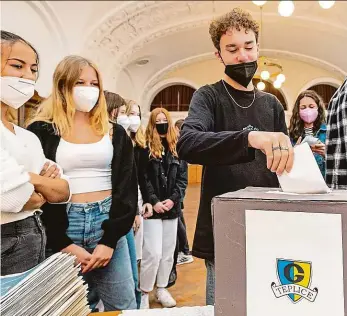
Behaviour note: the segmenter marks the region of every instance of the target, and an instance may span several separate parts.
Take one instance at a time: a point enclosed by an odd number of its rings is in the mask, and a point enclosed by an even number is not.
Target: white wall
[[[40,76],[37,85],[37,90],[41,96],[46,96],[50,94],[52,85],[52,76],[56,66],[66,55],[73,54],[80,54],[85,51],[84,47],[91,33],[95,28],[105,17],[122,4],[122,1],[1,1],[1,29],[15,33],[31,43],[37,50],[40,56]],[[107,69],[101,69],[104,76],[104,82],[112,81],[107,73]],[[94,61],[93,56],[84,56],[89,57]],[[112,66],[112,59],[110,63]]]
[[[66,53],[66,47],[62,39],[56,31],[54,26],[49,19],[49,17],[39,10],[36,4],[25,1],[2,1],[1,6],[1,29],[15,33],[22,37],[33,45],[39,53],[40,59],[39,77],[37,87],[37,89],[40,95],[45,96],[49,94],[51,89],[52,77],[53,72],[56,65],[63,57]]]

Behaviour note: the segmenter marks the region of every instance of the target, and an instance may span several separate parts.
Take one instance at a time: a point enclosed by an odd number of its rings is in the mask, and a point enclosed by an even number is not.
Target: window
[[[262,91],[275,95],[283,106],[284,110],[287,110],[288,108],[287,104],[283,95],[280,89],[276,89],[271,82],[265,81],[267,80],[262,80],[265,84],[265,89]],[[258,86],[257,85],[260,80],[256,78],[254,78],[253,81],[254,86]]]
[[[188,111],[190,102],[195,91],[195,89],[185,85],[173,85],[165,88],[157,94],[152,102],[150,110],[152,110],[159,107],[163,107],[169,111]]]
[[[315,85],[308,89],[309,90],[313,90],[322,97],[325,104],[326,110],[328,107],[328,105],[332,97],[337,90],[337,88],[328,84],[317,84],[319,85]]]

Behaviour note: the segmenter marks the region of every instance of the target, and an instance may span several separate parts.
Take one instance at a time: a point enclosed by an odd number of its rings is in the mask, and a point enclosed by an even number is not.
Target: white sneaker
[[[178,255],[177,261],[177,265],[188,264],[188,263],[192,263],[194,260],[192,255],[185,255],[184,253],[180,252]]]
[[[168,308],[174,307],[176,306],[176,302],[171,295],[167,289],[163,288],[157,288],[156,295],[158,302],[161,303],[162,306]]]
[[[149,302],[149,294],[147,293],[142,293],[141,298],[140,310],[141,309],[150,309]]]

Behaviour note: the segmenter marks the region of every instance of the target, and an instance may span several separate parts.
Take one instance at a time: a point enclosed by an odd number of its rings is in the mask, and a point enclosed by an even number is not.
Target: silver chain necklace
[[[237,106],[244,109],[250,108],[253,104],[255,100],[255,89],[253,90],[254,94],[252,102],[251,101],[250,105],[246,106],[246,107],[239,105],[231,95],[228,90],[223,79],[222,80],[222,81],[226,91],[231,99],[232,99]]]

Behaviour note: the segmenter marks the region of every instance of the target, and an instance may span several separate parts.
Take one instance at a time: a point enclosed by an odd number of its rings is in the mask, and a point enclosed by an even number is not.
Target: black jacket
[[[170,199],[174,202],[174,206],[170,211],[160,214],[153,211],[153,216],[148,219],[174,219],[179,217],[181,213],[181,192],[185,190],[187,185],[187,170],[184,163],[172,155],[168,150],[161,160],[150,156],[148,148],[144,149],[140,149],[138,171],[140,189],[143,195],[143,203],[149,203],[154,206],[158,202]],[[164,164],[164,159],[166,159],[166,163]],[[165,164],[168,167],[165,169]]]
[[[214,260],[214,245],[211,206],[213,197],[229,192],[243,189],[248,186],[263,187],[279,187],[277,176],[266,168],[266,158],[263,153],[248,147],[248,134],[252,131],[287,132],[283,107],[275,96],[258,90],[243,92],[227,86],[229,93],[238,101],[237,105],[226,91],[221,81],[211,85],[204,86],[194,93],[190,106],[188,115],[182,127],[177,147],[179,158],[191,163],[203,165],[202,183],[199,209],[193,247],[193,255],[205,259]]]
[[[117,244],[118,240],[129,232],[133,224],[137,207],[137,194],[138,196],[136,169],[133,152],[133,145],[125,130],[119,125],[115,124],[113,132],[113,146],[112,173],[111,177],[112,181],[112,203],[108,219],[103,222],[102,227],[104,234],[98,244],[103,244],[115,249]],[[59,251],[73,243],[66,233],[69,224],[66,209],[66,204],[51,204],[47,203],[41,207],[43,211],[42,219],[46,229],[47,237],[47,247],[55,251]],[[55,134],[52,124],[41,122],[35,122],[27,128],[37,135],[41,142],[46,158],[56,162],[56,153],[61,137]]]

